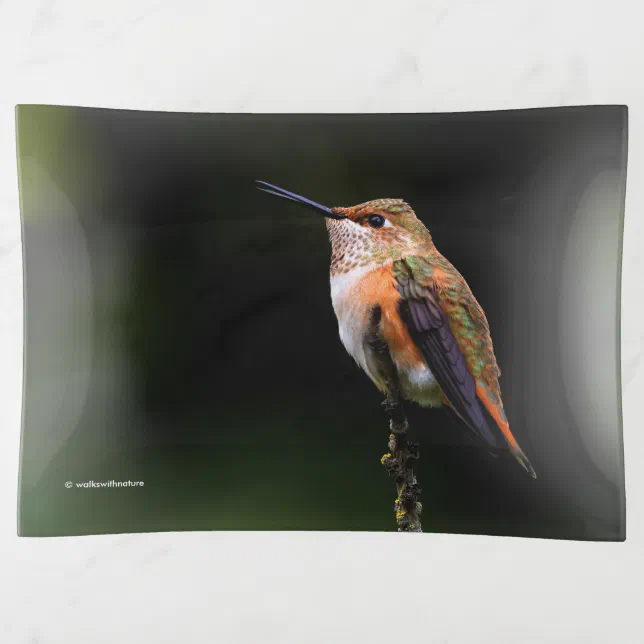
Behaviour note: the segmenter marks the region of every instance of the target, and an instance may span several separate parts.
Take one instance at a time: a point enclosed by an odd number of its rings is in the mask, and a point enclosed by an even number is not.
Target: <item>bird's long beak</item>
[[[263,191],[276,196],[291,200],[332,219],[342,219],[346,218],[345,215],[334,213],[332,209],[296,194],[283,189],[263,181],[256,180],[257,188]]]

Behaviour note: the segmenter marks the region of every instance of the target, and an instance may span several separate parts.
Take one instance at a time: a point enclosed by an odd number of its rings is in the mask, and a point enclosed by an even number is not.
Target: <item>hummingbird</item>
[[[442,408],[462,427],[468,430],[494,454],[509,452],[532,478],[536,473],[512,433],[504,410],[499,382],[500,372],[496,359],[487,318],[464,278],[438,250],[430,232],[407,202],[398,198],[380,198],[348,207],[328,207],[263,181],[256,181],[259,190],[294,202],[324,216],[331,245],[330,278],[331,299],[338,323],[340,339],[347,351],[385,397],[384,405],[389,413],[392,432],[403,433],[408,428],[402,401],[415,403],[423,407]]]

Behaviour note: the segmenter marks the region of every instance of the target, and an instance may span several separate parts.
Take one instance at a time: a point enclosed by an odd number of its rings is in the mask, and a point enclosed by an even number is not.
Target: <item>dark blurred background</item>
[[[441,410],[409,410],[413,435],[422,443],[417,475],[423,489],[424,531],[617,540],[625,537],[624,483],[619,384],[619,279],[626,155],[626,107],[610,106],[435,115],[203,115],[35,106],[18,107],[18,144],[25,267],[25,380],[19,530],[25,536],[175,530],[394,530],[395,486],[378,461],[387,448],[388,423],[379,394],[341,346],[329,293],[329,248],[323,218],[255,190],[254,179],[263,179],[333,207],[384,197],[404,197],[432,232],[437,248],[460,270],[488,315],[498,360],[505,407],[514,433],[539,475],[533,482],[512,459],[492,459],[457,430]],[[65,481],[144,480],[143,489],[66,489]]]

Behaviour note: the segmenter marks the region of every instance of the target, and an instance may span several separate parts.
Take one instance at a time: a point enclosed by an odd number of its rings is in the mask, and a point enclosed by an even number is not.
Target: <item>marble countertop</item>
[[[644,469],[638,466],[644,450],[639,404],[644,390],[644,307],[642,295],[644,244],[644,189],[640,181],[644,152],[641,13],[634,2],[589,3],[580,1],[396,2],[194,2],[114,0],[98,4],[71,0],[4,0],[0,5],[1,96],[0,101],[0,377],[2,383],[0,473],[0,641],[10,644],[133,642],[396,642],[415,634],[419,642],[641,642],[641,579],[644,572]],[[627,104],[631,113],[624,255],[622,341],[628,535],[626,543],[600,544],[464,536],[333,533],[182,533],[23,540],[16,537],[16,498],[22,383],[22,270],[13,109],[17,102],[178,111],[332,112],[459,111],[588,104]],[[408,589],[407,617],[403,622],[391,597],[400,586]]]

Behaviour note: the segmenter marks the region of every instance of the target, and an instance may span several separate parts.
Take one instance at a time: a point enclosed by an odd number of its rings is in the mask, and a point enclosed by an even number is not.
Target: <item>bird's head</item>
[[[257,187],[261,190],[298,203],[326,217],[326,223],[332,247],[331,270],[338,273],[346,272],[354,268],[385,264],[402,258],[408,255],[429,252],[433,247],[432,237],[426,227],[416,216],[411,206],[402,200],[389,198],[373,200],[349,207],[328,207],[262,181],[257,181]]]

